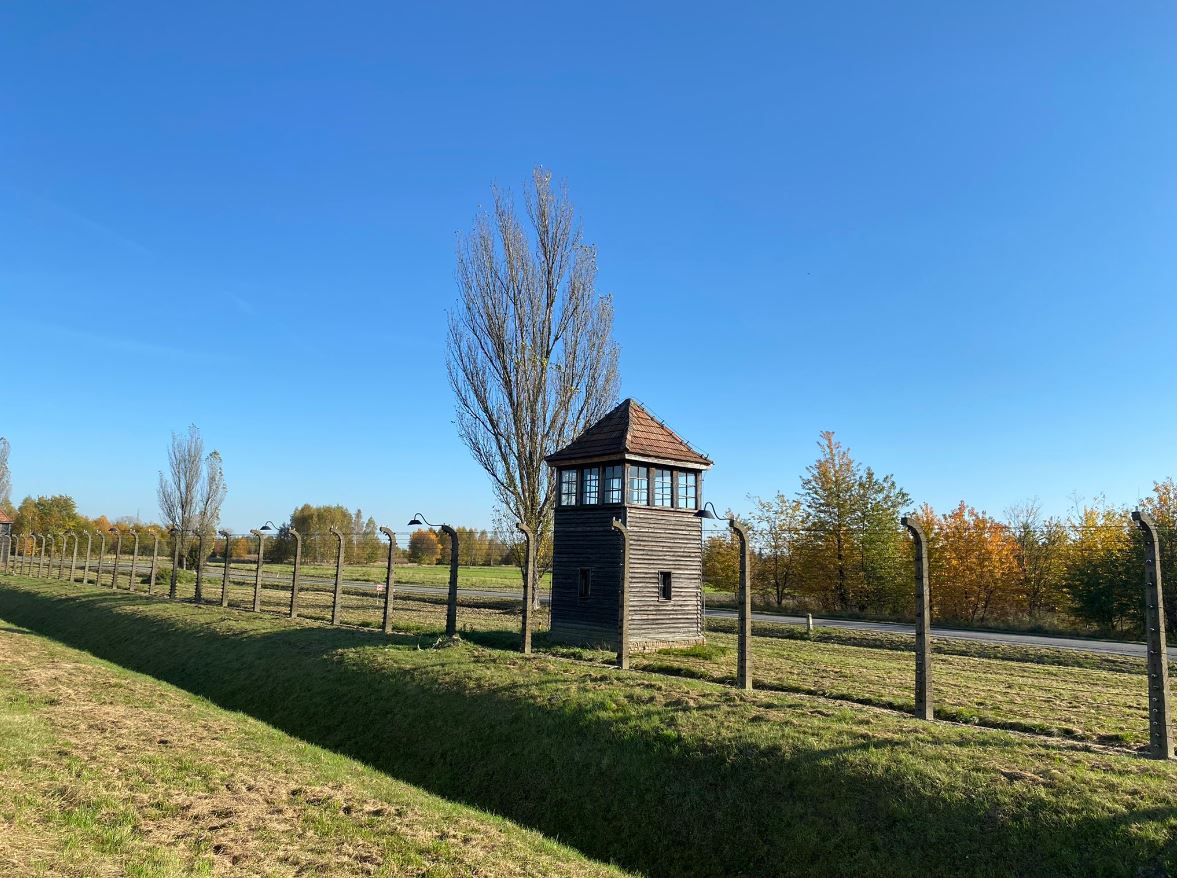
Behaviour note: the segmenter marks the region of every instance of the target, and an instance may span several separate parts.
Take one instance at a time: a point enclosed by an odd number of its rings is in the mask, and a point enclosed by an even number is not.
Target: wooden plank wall
[[[630,562],[630,613],[631,635],[636,645],[646,641],[662,643],[680,641],[698,642],[703,638],[701,577],[702,555],[702,521],[692,513],[654,507],[627,507],[625,521],[631,533]],[[672,596],[670,602],[660,598],[659,571],[669,571],[672,575]]]
[[[552,635],[556,640],[615,647],[618,595],[622,559],[621,536],[610,526],[613,516],[621,517],[631,531],[630,609],[631,641],[633,649],[641,649],[643,644],[701,643],[703,636],[701,565],[702,561],[702,521],[690,512],[648,507],[579,507],[555,509],[552,597]],[[579,599],[579,571],[583,566],[592,570],[592,587],[588,600]],[[668,601],[660,599],[659,571],[672,572],[672,598]]]
[[[625,516],[621,506],[595,508],[583,507],[556,508],[555,512],[552,587],[552,637],[563,641],[614,647],[617,639],[618,595],[622,557],[621,536],[611,526],[612,518]],[[579,599],[579,569],[587,566],[592,572],[591,592],[587,600]]]

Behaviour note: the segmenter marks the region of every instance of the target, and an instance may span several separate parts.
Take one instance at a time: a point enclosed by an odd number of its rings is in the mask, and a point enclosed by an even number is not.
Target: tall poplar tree
[[[547,539],[554,500],[554,483],[544,459],[605,414],[615,403],[619,387],[618,348],[612,336],[613,311],[610,297],[597,293],[595,249],[584,242],[567,192],[552,186],[551,173],[536,167],[525,198],[526,225],[508,194],[494,190],[492,215],[478,217],[472,233],[460,242],[457,259],[458,303],[449,318],[447,365],[455,400],[459,435],[488,475],[500,506],[532,529],[541,545]]]

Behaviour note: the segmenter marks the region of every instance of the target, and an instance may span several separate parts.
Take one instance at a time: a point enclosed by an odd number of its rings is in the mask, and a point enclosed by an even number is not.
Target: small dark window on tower
[[[591,590],[591,568],[579,568],[578,590],[579,598],[583,600],[589,597]]]
[[[672,594],[672,574],[668,571],[661,571],[658,575],[659,579],[660,597],[661,600],[671,600]]]

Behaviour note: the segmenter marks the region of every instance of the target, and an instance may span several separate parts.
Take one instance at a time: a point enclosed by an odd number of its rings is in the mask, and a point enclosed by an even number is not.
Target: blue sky
[[[565,179],[599,257],[599,288],[615,297],[624,394],[637,397],[718,462],[706,486],[717,506],[746,507],[745,495],[795,491],[820,430],[831,429],[862,459],[939,509],[963,500],[992,512],[1034,496],[1051,512],[1066,512],[1076,495],[1129,503],[1177,468],[1174,333],[1177,328],[1177,7],[1164,3],[860,3],[687,6],[327,3],[8,3],[0,7],[0,272],[7,382],[0,431],[11,439],[14,495],[71,492],[86,513],[156,515],[154,485],[170,432],[194,422],[224,457],[230,490],[224,517],[236,529],[283,518],[300,502],[355,505],[399,529],[418,508],[434,520],[489,524],[490,488],[456,437],[443,359],[445,309],[455,300],[454,246],[496,183],[518,190],[536,163]]]

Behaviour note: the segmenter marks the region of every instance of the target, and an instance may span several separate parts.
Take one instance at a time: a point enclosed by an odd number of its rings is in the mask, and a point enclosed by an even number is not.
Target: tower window
[[[654,473],[654,506],[668,507],[672,505],[672,474],[670,469],[656,469]]]
[[[577,470],[573,469],[561,470],[560,495],[560,505],[565,506],[572,506],[576,504],[577,496]]]
[[[635,505],[649,505],[648,490],[649,485],[648,470],[644,467],[630,465],[629,470],[628,484],[629,482],[628,503]]]
[[[590,595],[591,591],[591,568],[580,568],[578,579],[578,595],[581,600],[587,599]]]
[[[661,600],[669,601],[672,597],[672,573],[669,571],[661,571],[658,573],[659,583],[659,596]]]
[[[582,470],[582,502],[585,504],[596,504],[599,502],[600,472],[599,468],[595,467],[589,467]]]
[[[604,473],[604,502],[610,504],[619,504],[623,501],[622,466],[605,466]]]
[[[678,508],[689,509],[697,509],[697,474],[692,472],[678,472]]]

